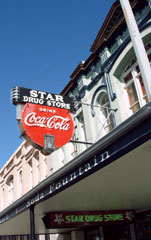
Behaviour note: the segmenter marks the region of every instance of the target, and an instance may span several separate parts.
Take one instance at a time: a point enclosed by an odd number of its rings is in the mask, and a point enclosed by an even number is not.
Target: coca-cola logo
[[[38,116],[37,117],[36,112],[32,112],[28,114],[26,115],[28,116],[26,116],[24,121],[26,125],[30,126],[34,126],[45,127],[52,129],[56,129],[57,131],[57,129],[67,131],[70,129],[70,119],[68,118],[64,118],[61,116],[53,115],[55,116],[49,117]]]
[[[47,134],[53,135],[55,140],[55,148],[58,148],[62,146],[68,142],[71,138],[73,134],[73,131],[74,127],[72,118],[68,110],[45,106],[35,105],[36,104],[26,103],[24,107],[22,113],[21,122],[26,135],[30,138],[33,142],[42,147],[44,147],[44,135]]]

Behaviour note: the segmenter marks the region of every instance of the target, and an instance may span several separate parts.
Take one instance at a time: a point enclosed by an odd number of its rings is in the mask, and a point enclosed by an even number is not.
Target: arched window
[[[97,104],[101,107],[99,108],[100,114],[99,113],[100,117],[100,122],[102,126],[101,127],[102,130],[104,134],[107,133],[113,129],[113,124],[112,113],[109,100],[106,90],[105,90],[103,91],[99,94],[99,95],[97,99]]]
[[[31,159],[28,163],[29,171],[29,188],[30,190],[33,186],[33,170],[32,161]]]
[[[23,181],[22,174],[22,170],[20,170],[19,173],[19,196],[22,196],[23,192]]]
[[[39,152],[37,151],[34,155],[34,157],[36,161],[36,177],[37,179],[36,180],[38,184],[40,181],[40,163]]]
[[[43,171],[44,169],[44,178],[48,177],[47,176],[47,167],[48,169],[47,163],[47,159],[45,155],[43,155],[44,166]]]
[[[77,140],[85,142],[87,141],[86,132],[84,118],[83,112],[81,112],[77,117],[77,131],[76,131],[78,138],[77,136]],[[80,152],[85,150],[87,147],[87,145],[86,144],[82,144],[80,145],[79,146]]]
[[[14,199],[14,180],[12,174],[10,177],[9,175],[9,179],[8,177],[6,184],[7,182],[8,190],[8,203],[9,205],[13,203]]]
[[[78,154],[77,145],[78,144],[73,142],[72,144],[73,148],[72,154],[73,158],[77,156]],[[76,137],[75,132],[72,137],[72,140],[75,141],[76,141]]]
[[[1,189],[1,210],[3,210],[5,206],[5,191],[3,186]]]

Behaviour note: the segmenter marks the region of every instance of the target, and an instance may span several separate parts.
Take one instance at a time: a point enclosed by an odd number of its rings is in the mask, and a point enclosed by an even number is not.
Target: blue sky
[[[10,91],[13,86],[21,86],[59,94],[66,85],[70,79],[71,74],[81,60],[86,60],[90,53],[90,46],[93,42],[114,0],[45,0],[5,0],[0,2],[0,72],[1,92],[0,96],[1,110],[0,125],[1,131],[0,144],[1,148],[0,161],[0,169],[6,162],[23,141],[19,136],[20,135],[16,119],[16,107],[10,103]]]

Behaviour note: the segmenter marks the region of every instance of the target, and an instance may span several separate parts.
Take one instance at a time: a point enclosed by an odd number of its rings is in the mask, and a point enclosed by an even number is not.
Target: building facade
[[[69,82],[60,94],[72,97],[75,101],[76,111],[73,115],[75,127],[73,138],[68,144],[52,153],[48,156],[44,156],[41,152],[32,148],[27,142],[23,142],[1,170],[0,175],[0,212],[1,238],[5,240],[9,237],[13,239],[27,239],[30,234],[30,227],[31,219],[28,211],[32,212],[32,206],[34,206],[35,226],[35,233],[37,238],[49,239],[57,239],[105,240],[112,239],[138,240],[151,239],[151,201],[149,173],[151,146],[150,138],[151,114],[151,104],[147,98],[142,77],[119,1],[115,1],[112,6],[90,50],[91,54],[86,61],[81,61],[72,74]],[[144,44],[148,58],[151,64],[151,6],[150,1],[132,0],[131,4]],[[103,220],[84,222],[90,211],[92,216],[109,216],[122,216],[123,223],[119,221],[113,224],[113,219],[108,223]],[[52,213],[63,217],[65,212],[68,212],[68,218],[72,214],[73,225],[61,225],[61,218],[56,218],[57,225],[52,226],[48,220]],[[8,226],[16,226],[14,222],[21,220],[28,219],[27,229],[20,226],[20,230],[15,227],[8,230]],[[126,222],[124,215],[126,210],[135,211],[135,221]],[[76,212],[80,212],[80,217]],[[82,225],[78,220],[81,219]]]

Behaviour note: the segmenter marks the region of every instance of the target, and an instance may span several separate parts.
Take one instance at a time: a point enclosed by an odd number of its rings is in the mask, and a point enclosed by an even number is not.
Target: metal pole
[[[31,238],[29,239],[34,240],[35,240],[35,225],[34,210],[34,205],[31,205],[30,208],[30,232]]]
[[[151,102],[151,69],[150,65],[142,39],[139,32],[138,27],[133,14],[132,9],[128,0],[120,0],[121,5],[125,18],[129,31],[130,35],[133,45],[134,49],[137,59],[141,74],[143,79],[147,97],[149,102],[150,100]]]

